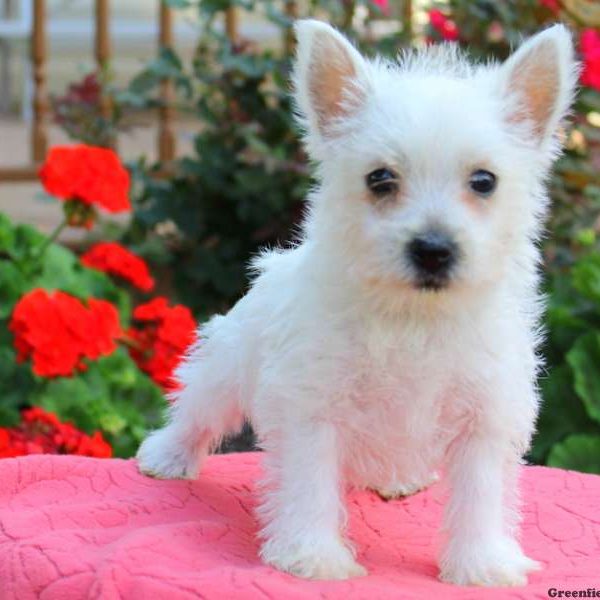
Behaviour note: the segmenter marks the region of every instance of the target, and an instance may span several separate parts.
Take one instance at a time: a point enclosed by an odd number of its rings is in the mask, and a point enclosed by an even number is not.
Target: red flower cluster
[[[586,29],[581,33],[580,46],[583,62],[583,68],[581,76],[581,80],[582,84],[593,88],[600,91],[600,32],[594,29]]]
[[[112,353],[116,348],[115,339],[122,335],[117,309],[105,300],[89,299],[86,307],[79,299],[60,291],[50,293],[42,289],[34,289],[22,297],[15,307],[9,326],[15,337],[14,342],[18,354],[17,359],[20,363],[31,356],[33,363],[33,370],[36,375],[50,377],[72,375],[75,370],[85,370],[84,358],[95,360],[101,356]]]
[[[540,0],[540,5],[544,6],[546,8],[555,15],[559,14],[561,10],[561,6],[559,0]]]
[[[389,15],[390,10],[389,1],[390,0],[373,0],[373,2],[381,11],[384,15]]]
[[[133,343],[129,353],[143,371],[150,375],[152,379],[166,390],[171,390],[177,387],[173,379],[173,373],[186,349],[195,339],[195,322],[191,313],[187,307],[180,305],[169,307],[166,298],[160,297],[137,307],[134,311],[133,316],[138,325],[130,329],[128,333]]]
[[[99,270],[122,278],[143,291],[148,292],[154,287],[154,280],[151,276],[147,265],[142,259],[118,243],[114,242],[103,242],[94,245],[85,253],[81,257],[81,261],[85,266]]]
[[[69,423],[63,423],[52,413],[47,412],[41,408],[36,407],[23,411],[21,424],[13,428],[0,428],[0,458],[14,457],[32,454],[70,454],[102,458],[108,458],[112,456],[112,448],[104,439],[100,431],[96,431],[91,437],[80,431]]]
[[[87,205],[96,205],[112,213],[131,210],[129,199],[130,176],[114,151],[105,148],[83,145],[57,146],[51,149],[39,173],[43,185],[49,193],[67,201],[76,200]]]
[[[455,41],[459,39],[459,31],[456,23],[438,9],[433,9],[428,12],[429,21],[431,26],[441,37],[444,41]]]
[[[64,113],[69,107],[74,105],[82,107],[87,110],[92,110],[99,104],[102,93],[102,87],[97,74],[94,72],[86,75],[81,81],[69,84],[67,92],[64,96],[53,99],[55,118],[55,122],[62,125],[65,122]]]

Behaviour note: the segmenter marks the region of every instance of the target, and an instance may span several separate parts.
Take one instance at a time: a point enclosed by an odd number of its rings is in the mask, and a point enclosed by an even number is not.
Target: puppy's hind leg
[[[239,386],[234,379],[236,369],[232,368],[230,352],[220,352],[218,335],[215,339],[202,338],[177,371],[177,378],[183,387],[173,395],[168,412],[166,426],[151,433],[142,443],[137,454],[140,471],[151,476],[168,479],[194,479],[198,476],[204,460],[212,448],[216,446],[223,436],[240,429],[244,418],[239,399]]]
[[[394,478],[387,486],[373,488],[374,490],[382,499],[387,501],[407,497],[415,494],[426,489],[431,485],[435,483],[439,480],[439,476],[437,472],[431,471],[427,476],[404,480],[400,481]]]

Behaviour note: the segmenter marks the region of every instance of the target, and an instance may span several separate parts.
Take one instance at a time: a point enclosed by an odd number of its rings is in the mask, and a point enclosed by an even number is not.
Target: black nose
[[[430,231],[416,237],[409,243],[408,250],[409,256],[413,263],[421,273],[440,276],[446,275],[456,259],[456,245],[453,241],[446,233],[435,231]]]

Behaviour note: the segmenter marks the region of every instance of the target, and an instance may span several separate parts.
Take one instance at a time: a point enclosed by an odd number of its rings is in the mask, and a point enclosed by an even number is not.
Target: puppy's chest
[[[344,408],[349,417],[366,427],[376,426],[382,430],[389,427],[400,435],[409,435],[413,432],[422,432],[432,426],[432,417],[443,407],[445,392],[451,385],[451,376],[435,365],[417,364],[410,356],[398,356],[382,365],[372,362],[366,356],[363,363],[357,366],[354,376],[352,388],[347,390],[347,396]]]
[[[374,348],[364,345],[356,356],[352,375],[340,396],[335,415],[350,462],[356,464],[377,464],[379,469],[387,470],[385,465],[396,466],[400,455],[405,457],[407,464],[423,460],[433,464],[440,458],[462,419],[453,414],[453,399],[456,394],[458,376],[455,357],[449,356],[446,344],[423,341],[405,345],[398,343]]]

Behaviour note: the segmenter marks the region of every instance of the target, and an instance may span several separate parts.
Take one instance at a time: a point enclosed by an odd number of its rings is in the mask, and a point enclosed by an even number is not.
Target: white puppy
[[[317,165],[318,185],[311,195],[301,241],[291,249],[265,252],[254,264],[257,274],[249,292],[224,316],[216,316],[199,330],[200,340],[176,374],[183,388],[175,397],[166,426],[147,437],[138,454],[141,471],[164,478],[196,478],[206,455],[222,436],[238,429],[246,417],[253,423],[265,450],[265,477],[259,513],[262,525],[262,559],[280,569],[306,578],[341,579],[366,573],[343,534],[345,519],[343,495],[345,485],[376,489],[386,497],[406,495],[427,485],[440,467],[452,488],[446,514],[447,541],[441,559],[441,579],[459,584],[522,585],[538,564],[524,555],[518,542],[517,477],[521,457],[529,445],[538,406],[536,345],[539,340],[538,241],[548,202],[543,182],[559,149],[557,132],[571,100],[578,73],[570,36],[564,26],[554,26],[527,41],[502,65],[472,66],[451,46],[431,47],[393,62],[365,60],[343,36],[324,23],[308,20],[297,23],[298,51],[294,82],[297,104],[306,132],[306,148]]]

